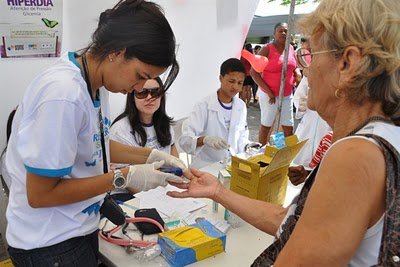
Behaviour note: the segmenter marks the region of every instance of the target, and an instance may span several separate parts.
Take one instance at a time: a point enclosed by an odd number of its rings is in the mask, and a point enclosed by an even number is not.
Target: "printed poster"
[[[0,58],[7,58],[45,57],[60,57],[62,34],[62,23],[63,5],[62,0],[0,0]]]

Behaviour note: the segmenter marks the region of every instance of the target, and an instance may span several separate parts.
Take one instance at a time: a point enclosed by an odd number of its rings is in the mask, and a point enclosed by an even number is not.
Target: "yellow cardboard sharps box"
[[[276,204],[283,205],[286,193],[286,189],[288,181],[287,174],[289,165],[296,155],[300,150],[307,140],[299,142],[297,136],[293,135],[285,138],[286,147],[280,149],[266,145],[265,153],[248,158],[247,160],[232,156],[232,163],[231,168],[232,174],[231,178],[230,189],[235,192],[248,197]]]

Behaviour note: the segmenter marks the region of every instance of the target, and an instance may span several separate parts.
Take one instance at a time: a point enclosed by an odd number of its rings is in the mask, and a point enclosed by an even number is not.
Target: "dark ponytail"
[[[10,137],[11,136],[12,126],[13,121],[17,108],[17,107],[11,111],[8,117],[7,122],[6,135],[6,139],[7,143],[5,148],[4,149],[1,154],[1,158],[4,155],[7,149],[7,145]]]
[[[90,50],[91,53],[102,61],[110,54],[125,49],[125,59],[131,59],[136,58],[145,63],[156,66],[163,67],[170,67],[169,73],[164,84],[165,91],[169,88],[179,72],[179,66],[176,60],[176,55],[175,51],[176,47],[175,36],[160,6],[154,3],[141,0],[121,0],[114,7],[101,13],[98,26],[92,36],[92,41],[84,51]]]

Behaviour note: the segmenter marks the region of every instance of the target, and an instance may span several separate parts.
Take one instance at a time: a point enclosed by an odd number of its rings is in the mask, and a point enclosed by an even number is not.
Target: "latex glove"
[[[217,150],[227,149],[229,148],[229,144],[223,139],[219,137],[215,136],[205,136],[203,140],[204,145],[213,148]]]
[[[161,160],[165,162],[165,166],[177,167],[182,169],[184,172],[187,168],[184,162],[178,158],[171,155],[167,153],[160,151],[156,149],[153,149],[147,159],[146,163],[151,163],[159,161],[161,161]]]
[[[244,148],[245,152],[248,152],[252,150],[256,150],[257,151],[261,149],[262,145],[261,143],[257,142],[251,142],[247,144],[246,144]]]
[[[169,173],[164,173],[157,170],[164,165],[164,161],[157,161],[159,162],[154,162],[150,164],[144,164],[132,165],[129,167],[129,171],[127,177],[127,187],[136,189],[142,191],[146,191],[155,188],[159,186],[166,186],[169,181],[177,183],[181,183],[184,181],[183,178]]]

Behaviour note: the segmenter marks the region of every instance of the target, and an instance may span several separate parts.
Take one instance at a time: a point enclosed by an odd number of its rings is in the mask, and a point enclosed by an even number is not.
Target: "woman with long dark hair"
[[[178,155],[174,142],[174,134],[172,126],[173,119],[167,115],[165,107],[166,100],[161,79],[159,77],[147,81],[144,86],[143,91],[130,93],[127,96],[125,109],[114,121],[111,128],[111,134],[110,138],[127,145],[144,147],[148,147],[160,150],[177,157]]]
[[[133,92],[128,94],[126,100],[126,105],[125,109],[114,121],[111,126],[110,139],[130,146],[139,147],[146,147],[164,152],[172,155],[178,158],[178,154],[174,142],[174,132],[171,125],[173,120],[166,114],[165,105],[165,95],[161,79],[158,77],[145,82],[142,92]],[[112,197],[117,200],[126,201],[133,198],[134,191],[126,189],[116,189],[111,192]],[[114,164],[110,165],[112,169],[124,167],[124,164]]]

